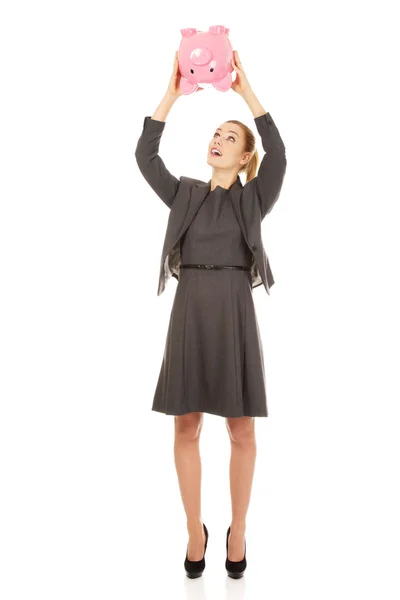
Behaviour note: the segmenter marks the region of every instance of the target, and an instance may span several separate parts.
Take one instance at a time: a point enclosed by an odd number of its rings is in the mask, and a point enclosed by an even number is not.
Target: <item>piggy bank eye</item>
[[[213,72],[214,70],[214,68],[210,68],[210,72]]]
[[[194,72],[192,68],[190,71],[193,75]]]

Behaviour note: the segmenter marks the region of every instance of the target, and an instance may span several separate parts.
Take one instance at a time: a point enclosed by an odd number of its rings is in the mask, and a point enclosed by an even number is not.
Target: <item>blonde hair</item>
[[[239,173],[245,172],[246,176],[246,183],[247,183],[256,176],[259,160],[258,152],[256,148],[256,139],[251,129],[243,123],[237,120],[229,120],[225,123],[232,123],[237,125],[241,127],[244,132],[245,136],[244,145],[244,152],[248,152],[253,153],[249,161],[239,169]]]

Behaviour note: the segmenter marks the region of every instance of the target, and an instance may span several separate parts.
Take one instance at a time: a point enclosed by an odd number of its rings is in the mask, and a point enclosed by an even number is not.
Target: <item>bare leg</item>
[[[189,536],[188,549],[188,559],[194,561],[200,560],[204,554],[205,536],[201,514],[201,461],[199,447],[200,434],[203,422],[203,412],[193,412],[183,415],[174,416],[175,426],[174,457],[181,495],[187,519],[187,527]]]
[[[230,476],[230,486],[232,509],[231,531],[228,540],[228,559],[232,561],[240,561],[244,558],[245,546],[244,539],[246,527],[246,517],[250,500],[252,484],[255,466],[256,454],[255,423],[254,417],[240,417],[236,418],[226,418],[226,426],[230,437],[231,445]]]

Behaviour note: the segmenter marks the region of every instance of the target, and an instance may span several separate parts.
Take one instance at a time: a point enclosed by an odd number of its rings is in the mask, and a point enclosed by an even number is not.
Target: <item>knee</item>
[[[240,417],[238,418],[226,418],[225,422],[231,442],[239,445],[245,447],[255,444],[255,421],[254,417]]]
[[[175,423],[175,437],[181,440],[189,441],[192,440],[196,440],[199,436],[202,428],[203,420],[203,413],[199,412],[193,412],[182,415],[175,415],[174,419]]]

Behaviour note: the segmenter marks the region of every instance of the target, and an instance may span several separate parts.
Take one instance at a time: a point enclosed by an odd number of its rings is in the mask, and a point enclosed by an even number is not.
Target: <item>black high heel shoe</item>
[[[188,552],[186,552],[186,557],[184,562],[184,566],[186,574],[189,578],[196,578],[201,576],[205,568],[205,554],[207,546],[208,538],[208,530],[203,522],[203,526],[205,533],[206,538],[203,558],[198,561],[192,561],[188,559]]]
[[[227,554],[226,559],[225,566],[229,577],[237,579],[242,577],[246,568],[247,564],[246,555],[246,539],[245,542],[245,547],[244,558],[240,561],[232,561],[228,559],[228,540],[230,532],[230,525],[227,532],[226,541],[226,550]]]

